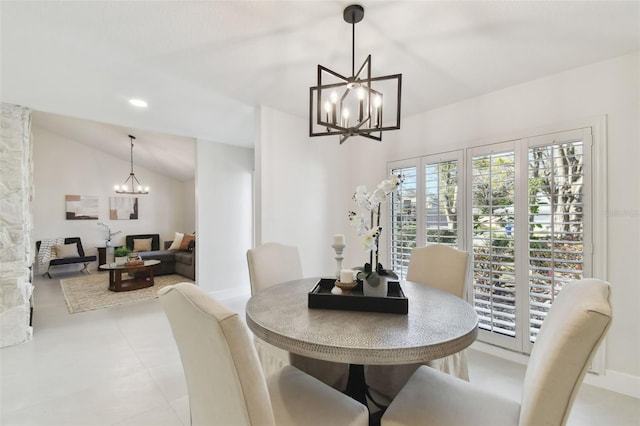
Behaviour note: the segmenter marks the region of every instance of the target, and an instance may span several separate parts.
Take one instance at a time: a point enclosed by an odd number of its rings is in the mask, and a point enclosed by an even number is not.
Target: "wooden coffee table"
[[[144,264],[136,265],[117,265],[114,263],[109,263],[98,266],[100,269],[109,271],[109,290],[117,292],[136,290],[153,286],[154,284],[154,266],[161,262],[158,260],[145,260]],[[122,274],[127,273],[134,274],[138,272],[145,272],[145,274],[138,277],[122,280]]]

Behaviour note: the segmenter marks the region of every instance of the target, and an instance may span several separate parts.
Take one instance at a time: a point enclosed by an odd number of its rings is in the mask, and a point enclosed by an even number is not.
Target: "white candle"
[[[333,91],[330,96],[330,100],[333,105],[331,113],[332,113],[332,120],[331,124],[336,124],[337,122],[336,111],[337,113],[337,104],[338,96],[336,92],[337,91]]]
[[[342,234],[337,234],[333,235],[333,244],[336,245],[344,245],[345,243],[345,236]]]
[[[363,118],[364,102],[365,93],[363,88],[361,87],[357,90],[357,95],[359,102],[358,122],[362,122]]]
[[[324,106],[326,113],[326,120],[329,124],[329,118],[333,108],[331,102],[327,101],[326,101]],[[334,124],[336,123],[332,123],[330,124]]]
[[[354,275],[352,270],[348,269],[342,269],[340,272],[340,282],[345,283],[352,283],[354,279]]]
[[[382,99],[380,95],[376,95],[373,103],[374,105],[375,125],[374,127],[378,128],[382,126],[382,121],[381,123],[382,117]]]

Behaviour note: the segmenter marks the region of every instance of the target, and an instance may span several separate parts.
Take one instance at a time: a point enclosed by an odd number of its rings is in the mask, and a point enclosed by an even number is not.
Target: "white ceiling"
[[[90,146],[107,154],[123,160],[129,161],[131,152],[129,135],[135,136],[133,153],[134,161],[134,169],[139,178],[144,181],[144,174],[140,174],[139,166],[184,182],[195,178],[195,139],[108,124],[39,111],[32,111],[32,125],[47,131]],[[122,184],[128,175],[129,171],[128,166],[122,170]]]
[[[254,106],[265,105],[302,117],[308,116],[309,86],[314,85],[318,63],[347,75],[351,65],[351,26],[344,22],[341,11],[352,2],[338,1],[13,1],[1,0],[1,100],[37,110],[121,126],[117,137],[97,136],[97,132],[109,133],[101,123],[93,131],[80,124],[95,143],[108,147],[117,140],[125,147],[117,153],[128,159],[128,133],[135,131],[178,136],[179,141],[191,141],[196,138],[249,147],[253,145]],[[406,116],[569,69],[640,50],[640,1],[362,1],[366,16],[356,27],[356,63],[371,53],[373,75],[403,74],[402,114]],[[149,101],[148,109],[135,109],[126,102],[135,96]],[[73,132],[73,121],[62,120],[57,132]],[[139,139],[134,152],[142,162],[144,138]],[[48,116],[46,126],[55,127],[56,116]],[[170,165],[158,166],[169,174]],[[34,116],[34,125],[43,117]]]

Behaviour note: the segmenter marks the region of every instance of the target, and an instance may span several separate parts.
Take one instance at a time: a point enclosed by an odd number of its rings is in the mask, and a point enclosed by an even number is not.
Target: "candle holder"
[[[346,244],[332,244],[332,248],[334,249],[336,254],[335,259],[337,263],[336,276],[337,279],[341,278],[340,277],[340,272],[342,269],[342,262],[344,258],[342,255],[343,251],[346,246]]]

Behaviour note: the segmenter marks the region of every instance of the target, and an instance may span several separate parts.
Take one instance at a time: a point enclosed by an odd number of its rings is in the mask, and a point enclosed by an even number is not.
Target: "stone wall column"
[[[32,337],[32,328],[30,324],[31,295],[33,291],[32,278],[32,268],[35,248],[32,239],[33,216],[32,211],[33,193],[32,152],[30,110],[19,106],[1,103],[0,152],[0,347],[10,346],[30,341]]]

